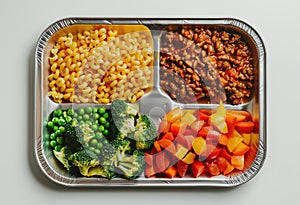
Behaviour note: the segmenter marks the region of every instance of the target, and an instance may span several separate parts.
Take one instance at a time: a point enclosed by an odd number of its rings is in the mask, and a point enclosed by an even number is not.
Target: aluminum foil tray
[[[65,18],[52,24],[44,30],[37,42],[35,60],[35,133],[34,138],[36,159],[43,173],[53,181],[64,186],[91,186],[95,187],[112,186],[200,186],[233,187],[247,182],[258,173],[265,161],[267,145],[266,116],[266,55],[263,41],[259,35],[250,25],[237,19],[139,19]]]

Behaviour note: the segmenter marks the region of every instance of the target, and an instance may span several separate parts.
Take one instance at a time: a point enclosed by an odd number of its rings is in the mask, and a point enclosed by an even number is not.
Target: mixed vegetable
[[[196,177],[205,176],[207,177],[221,175],[228,175],[242,171],[250,167],[256,155],[259,138],[258,132],[258,128],[253,121],[250,113],[243,111],[238,111],[226,110],[221,102],[219,106],[215,111],[209,110],[183,110],[176,108],[170,111],[161,122],[158,129],[158,137],[151,152],[145,153],[145,159],[146,163],[145,172],[145,177],[170,177],[168,178],[189,176]]]
[[[85,177],[97,176],[104,177],[108,179],[115,177],[123,177],[127,179],[134,179],[141,175],[145,168],[144,153],[151,149],[157,134],[155,125],[149,117],[138,112],[121,100],[114,100],[109,109],[104,107],[94,108],[90,107],[74,109],[60,109],[54,110],[46,124],[49,135],[49,145],[53,150],[53,154],[64,167],[68,171],[77,176],[87,176]]]
[[[46,124],[49,137],[49,145],[52,149],[55,157],[64,167],[68,171],[76,176],[90,177],[95,176],[111,179],[115,177],[120,177],[131,180],[143,175],[147,177],[169,177],[169,178],[190,176],[195,177],[206,176],[228,175],[243,171],[250,167],[256,156],[259,139],[257,124],[253,120],[251,114],[246,111],[240,111],[226,110],[221,101],[216,110],[184,110],[176,108],[167,113],[157,128],[152,120],[146,115],[141,114],[122,100],[114,100],[109,108],[103,107],[94,108],[90,107],[74,109],[58,109],[53,111]]]

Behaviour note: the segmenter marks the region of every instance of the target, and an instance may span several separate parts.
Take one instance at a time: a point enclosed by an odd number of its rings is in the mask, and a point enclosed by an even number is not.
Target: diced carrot
[[[171,161],[167,156],[165,152],[160,152],[156,154],[155,157],[155,164],[158,171],[161,172],[165,171],[169,166],[170,165],[170,161]]]
[[[190,149],[192,146],[192,144],[194,140],[194,136],[190,135],[178,135],[175,140],[176,142],[177,143],[182,145],[188,149]]]
[[[225,147],[223,147],[221,152],[220,155],[221,156],[228,160],[229,161],[231,161],[231,156],[232,156],[227,150]]]
[[[238,155],[243,155],[247,152],[249,151],[250,147],[244,143],[242,142],[233,150],[233,154]]]
[[[185,130],[187,126],[187,124],[183,122],[179,121],[176,121],[172,123],[169,130],[174,134],[172,135],[178,135],[179,133],[183,133]]]
[[[219,168],[217,164],[213,162],[214,163],[207,163],[206,166],[207,170],[211,175],[216,176],[220,174],[220,172]]]
[[[169,144],[173,144],[172,141],[171,141],[168,139],[160,139],[162,140],[158,140],[157,142],[159,146],[165,149],[171,145]]]
[[[174,178],[176,176],[177,172],[177,168],[173,165],[169,167],[165,172],[165,173],[168,178]]]
[[[188,170],[189,166],[189,165],[185,163],[180,160],[177,162],[177,170],[180,177],[184,177],[186,174]]]
[[[221,148],[215,147],[209,155],[206,160],[207,161],[214,161],[216,158],[217,160],[217,158],[220,154],[222,150]]]
[[[159,125],[158,127],[158,131],[159,135],[161,133],[167,133],[170,127],[170,123],[166,120],[162,120]]]
[[[218,166],[220,170],[220,172],[224,172],[224,170],[226,170],[228,166],[229,162],[223,157],[219,156],[217,159],[217,161],[216,161]]]
[[[172,123],[176,121],[181,119],[182,117],[182,110],[178,107],[176,107],[176,108],[170,111],[166,114],[165,118],[168,122]]]
[[[227,110],[226,112],[236,117],[237,118],[236,121],[238,122],[247,120],[248,121],[252,121],[252,117],[250,113],[246,111],[242,110]]]
[[[171,141],[175,140],[174,139],[173,133],[171,132],[166,132],[162,137],[161,139],[167,139]]]
[[[228,137],[226,134],[221,134],[219,138],[219,144],[226,146],[227,145]]]
[[[153,160],[153,155],[151,154],[145,153],[144,155],[144,159],[145,163],[149,165],[153,165],[154,159]]]
[[[208,157],[213,151],[215,148],[217,146],[210,143],[207,143],[206,141],[206,148],[204,153],[203,151],[200,155],[200,158],[204,160],[206,160]]]
[[[223,174],[226,175],[230,173],[234,170],[234,168],[229,162],[227,167],[223,172]]]
[[[196,178],[200,176],[203,173],[205,169],[205,164],[204,166],[203,162],[196,160],[198,161],[194,161],[194,162],[191,166],[191,172],[192,176]]]
[[[197,120],[193,122],[190,126],[191,129],[197,132],[203,127],[204,123],[204,121],[202,120]]]
[[[199,110],[199,111],[200,116],[202,114],[206,114],[204,115],[208,116],[212,114],[212,110],[207,109],[205,110]]]
[[[245,122],[237,122],[235,126],[235,129],[240,133],[250,133],[252,132],[254,127],[254,123],[252,121],[249,121]]]
[[[151,165],[146,165],[144,171],[145,177],[149,178],[150,177],[154,176],[156,173],[153,166]]]
[[[154,148],[155,148],[157,152],[161,152],[161,148],[158,142],[159,141],[154,141],[153,146],[154,144]]]
[[[235,124],[237,120],[237,118],[233,115],[227,112],[225,119],[226,123],[227,123],[228,131],[228,136],[231,137],[235,128]]]
[[[206,138],[208,136],[212,138],[218,138],[220,134],[220,133],[214,130],[213,129],[211,126],[205,126],[201,128],[198,133],[198,136],[201,136]]]

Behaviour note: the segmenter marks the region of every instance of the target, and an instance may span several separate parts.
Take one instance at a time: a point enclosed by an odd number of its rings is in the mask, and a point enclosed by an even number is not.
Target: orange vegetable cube
[[[239,170],[243,170],[244,168],[244,155],[233,155],[231,158],[231,163],[233,167]]]
[[[233,154],[238,155],[243,155],[247,152],[249,151],[250,147],[244,143],[242,142],[239,144],[238,145],[233,151]]]
[[[189,150],[186,148],[182,146],[179,146],[178,150],[176,151],[175,156],[180,160],[182,160],[186,154],[187,154]]]
[[[170,111],[166,114],[165,119],[166,120],[171,123],[175,122],[176,121],[181,119],[182,118],[182,114],[183,114],[181,109],[178,107],[176,107],[176,108]]]
[[[182,161],[187,164],[192,164],[193,163],[196,156],[194,153],[190,152],[188,152],[184,158],[183,157]]]
[[[192,147],[194,151],[197,155],[200,155],[206,151],[206,142],[204,138],[202,137],[196,137],[192,143]]]
[[[191,172],[192,176],[196,178],[200,176],[204,171],[205,170],[205,166],[203,162],[199,161],[194,161],[194,162],[191,166]]]

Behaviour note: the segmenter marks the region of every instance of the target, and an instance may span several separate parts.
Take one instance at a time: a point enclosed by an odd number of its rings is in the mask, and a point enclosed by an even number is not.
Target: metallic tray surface
[[[266,55],[264,45],[262,40],[258,33],[249,25],[237,19],[140,19],[117,19],[112,18],[108,19],[94,18],[65,18],[54,23],[44,30],[37,42],[35,60],[35,116],[34,120],[35,128],[34,132],[35,152],[37,161],[41,169],[48,178],[57,183],[66,186],[98,187],[109,186],[202,186],[231,187],[243,184],[253,178],[259,171],[263,165],[266,155],[267,145],[266,114]],[[213,109],[218,105],[210,104],[185,104],[177,103],[168,98],[164,92],[160,89],[159,82],[159,69],[160,67],[159,58],[160,36],[164,28],[168,26],[173,28],[179,25],[191,25],[212,28],[216,27],[219,28],[232,30],[239,33],[243,36],[253,55],[254,61],[254,66],[256,70],[254,91],[252,99],[246,103],[238,105],[233,105],[225,104],[226,109],[239,110],[246,110],[250,112],[254,119],[258,119],[259,123],[259,143],[257,155],[250,168],[239,174],[231,176],[200,177],[198,178],[187,177],[181,178],[146,178],[142,176],[134,180],[127,180],[119,178],[108,180],[104,178],[94,177],[89,178],[85,177],[74,177],[60,167],[57,162],[48,146],[45,145],[45,141],[43,133],[43,123],[54,109],[87,106],[93,106],[98,107],[102,104],[91,104],[55,103],[47,95],[48,89],[47,74],[49,66],[48,59],[52,47],[56,39],[61,35],[77,29],[81,29],[90,28],[99,25],[111,26],[134,25],[139,25],[147,27],[151,32],[153,39],[154,52],[153,89],[134,104],[139,108],[142,113],[149,114],[154,108],[165,109],[165,112],[178,105],[181,109]],[[162,117],[160,113],[152,112],[152,116],[157,120]]]

